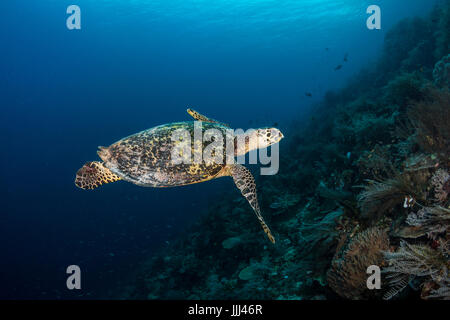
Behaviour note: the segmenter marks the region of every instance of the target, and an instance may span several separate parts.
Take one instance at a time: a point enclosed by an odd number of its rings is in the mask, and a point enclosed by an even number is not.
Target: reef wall
[[[450,159],[450,4],[447,0],[425,19],[417,18],[403,20],[387,34],[383,53],[376,65],[361,71],[343,90],[327,93],[324,100],[314,107],[310,118],[298,120],[298,125],[285,134],[282,149],[290,152],[281,154],[279,175],[256,178],[262,211],[278,242],[274,246],[265,238],[250,208],[236,190],[225,195],[198,221],[192,226],[183,238],[149,260],[141,269],[135,283],[122,292],[121,298],[160,299],[394,299],[402,298],[450,299],[449,285]],[[375,292],[367,290],[365,268],[372,263],[382,267],[383,289]]]

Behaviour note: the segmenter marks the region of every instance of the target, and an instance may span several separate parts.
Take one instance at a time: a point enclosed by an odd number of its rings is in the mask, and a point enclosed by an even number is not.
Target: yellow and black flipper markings
[[[102,185],[120,180],[122,179],[104,166],[103,162],[96,161],[92,161],[84,164],[84,166],[77,171],[75,181],[75,185],[81,189],[90,190],[94,189]]]
[[[195,120],[200,121],[206,122],[215,123],[228,127],[229,127],[229,125],[218,121],[207,117],[203,115],[192,109],[188,108],[187,110],[188,114],[192,116]]]
[[[246,198],[253,209],[264,231],[267,235],[269,239],[272,243],[275,243],[275,239],[272,234],[269,228],[262,217],[257,197],[255,180],[250,171],[245,167],[239,164],[233,164],[229,166],[229,173],[233,178],[236,185],[241,192],[244,197]]]

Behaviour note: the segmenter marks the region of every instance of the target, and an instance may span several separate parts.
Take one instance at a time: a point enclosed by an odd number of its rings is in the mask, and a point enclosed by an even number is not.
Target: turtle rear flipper
[[[269,228],[262,217],[258,202],[256,190],[256,186],[255,181],[250,171],[245,167],[239,164],[234,164],[229,166],[229,173],[233,178],[236,185],[243,195],[247,200],[253,209],[264,231],[267,235],[269,239],[272,243],[275,243],[275,239],[272,234]]]
[[[84,166],[77,171],[75,181],[75,185],[81,189],[90,190],[94,189],[104,184],[121,180],[121,178],[115,174],[105,167],[103,163],[98,161],[92,161],[84,164]]]

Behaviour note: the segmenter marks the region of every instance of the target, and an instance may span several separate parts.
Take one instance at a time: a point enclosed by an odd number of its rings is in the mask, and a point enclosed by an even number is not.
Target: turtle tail
[[[112,172],[104,166],[103,162],[96,161],[92,161],[84,164],[82,168],[77,171],[75,181],[75,185],[80,188],[86,190],[91,190],[96,188],[104,184],[121,180],[121,178]]]

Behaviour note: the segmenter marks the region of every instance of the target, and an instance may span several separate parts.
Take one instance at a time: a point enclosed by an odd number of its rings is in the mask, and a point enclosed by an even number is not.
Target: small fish
[[[413,197],[411,196],[406,196],[404,202],[403,207],[405,208],[409,208],[413,206],[415,201]]]
[[[348,53],[346,53],[343,60],[345,62],[349,61],[348,60]]]
[[[330,51],[329,50],[328,46],[327,48],[325,48],[326,51]]]
[[[343,67],[340,63],[340,65],[336,66],[334,70],[336,71],[341,69]]]
[[[276,127],[274,128],[278,127],[278,123],[276,121],[272,126],[272,127]]]
[[[310,97],[312,97],[312,93],[308,92],[305,92],[305,96]]]

